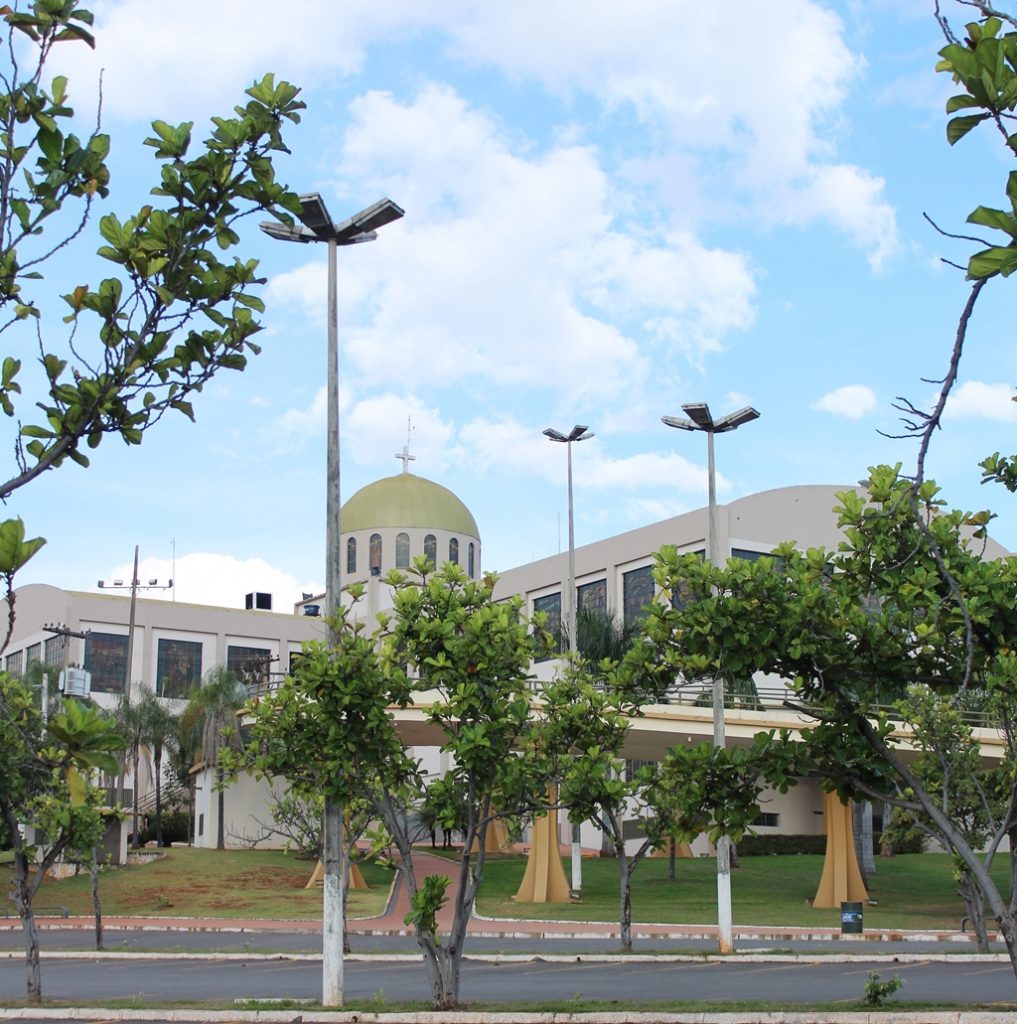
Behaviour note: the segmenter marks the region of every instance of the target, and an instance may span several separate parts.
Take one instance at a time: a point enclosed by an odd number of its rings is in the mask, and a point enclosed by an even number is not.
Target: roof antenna
[[[408,465],[409,461],[414,461],[416,457],[409,453],[409,446],[413,429],[411,423],[411,419],[408,415],[407,420],[407,440],[401,452],[396,454],[394,457],[403,461],[403,474],[408,474]]]

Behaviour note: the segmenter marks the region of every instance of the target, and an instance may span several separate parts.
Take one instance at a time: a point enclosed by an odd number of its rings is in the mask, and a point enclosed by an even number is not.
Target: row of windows
[[[410,539],[408,533],[400,532],[395,539],[395,568],[400,569],[409,568],[411,560]],[[380,574],[382,567],[383,540],[380,534],[374,532],[369,539],[369,567],[372,575]],[[422,555],[434,566],[438,566],[437,540],[434,534],[427,534],[424,538]],[[357,571],[357,539],[351,536],[347,541],[346,562],[346,572],[354,575]],[[460,544],[458,538],[450,538],[447,561],[457,565],[460,561]],[[475,577],[475,543],[469,542],[467,548],[467,573],[471,578]]]
[[[653,600],[654,594],[653,567],[648,565],[622,574],[622,612],[624,625],[630,625],[639,621],[645,613],[645,606]],[[602,579],[576,586],[576,612],[589,610],[603,615],[607,613],[607,579]],[[546,614],[546,629],[552,633],[559,645],[565,640],[563,629],[561,592],[557,592],[534,598],[533,611]]]
[[[635,625],[645,616],[646,606],[652,602],[655,596],[655,586],[652,565],[648,565],[622,573],[622,621],[625,626]],[[561,592],[556,592],[535,598],[533,604],[534,611],[546,614],[546,627],[556,639],[559,647],[565,639],[563,632]],[[605,615],[607,611],[607,582],[605,578],[576,587],[576,611],[589,609]],[[766,556],[761,552],[738,548],[732,550],[731,557],[754,561]],[[672,600],[676,607],[680,606],[684,596],[680,590],[673,595]],[[700,550],[693,553],[705,558],[705,550]]]
[[[199,684],[202,677],[202,662],[203,646],[202,642],[162,638],[158,640],[155,692],[160,697],[185,699],[193,687]],[[85,642],[84,669],[91,673],[93,691],[122,694],[127,673],[128,639],[127,635],[93,632],[88,633]],[[228,644],[226,667],[247,684],[264,683],[267,679],[273,657],[271,649]],[[9,674],[21,676],[29,666],[42,660],[42,645],[37,644],[5,656],[4,667]],[[52,647],[50,639],[45,642],[45,665],[59,671],[64,665],[64,637],[55,637]]]
[[[64,654],[66,639],[62,634],[48,638],[43,642],[31,645],[24,650],[11,653],[4,658],[4,669],[11,675],[21,676],[32,664],[42,663],[48,668],[53,668],[58,671],[64,666]]]

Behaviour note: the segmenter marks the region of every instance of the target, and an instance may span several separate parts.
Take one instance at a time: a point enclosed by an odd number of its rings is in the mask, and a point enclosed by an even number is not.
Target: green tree
[[[534,736],[540,725],[532,716],[529,673],[534,644],[519,599],[496,603],[492,599],[494,579],[473,580],[451,563],[437,573],[421,558],[409,575],[391,574],[386,580],[394,589],[394,608],[374,633],[347,608],[340,609],[334,628],[335,645],[307,644],[291,679],[251,705],[251,761],[262,774],[286,777],[299,792],[320,792],[344,805],[361,798],[373,807],[399,854],[399,869],[413,909],[410,916],[429,976],[435,1008],[458,1006],[460,969],[468,925],[486,861],[485,840],[491,822],[500,817],[514,820],[547,808],[548,762]],[[447,899],[448,876],[432,876],[419,888],[413,869],[413,849],[421,820],[463,830],[451,929],[447,936],[437,934],[437,912]],[[426,717],[455,765],[443,779],[429,778],[407,754],[393,722],[393,708],[406,707],[412,700],[427,703]],[[363,594],[362,587],[349,588],[355,603]]]
[[[775,743],[770,733],[761,734],[750,749],[678,746],[670,749],[662,760],[630,771],[623,754],[630,721],[641,712],[642,704],[632,702],[624,696],[641,690],[626,679],[627,664],[611,671],[608,684],[591,680],[582,662],[570,666],[559,679],[544,688],[542,703],[547,722],[541,737],[551,759],[561,765],[560,801],[584,818],[594,821],[604,834],[619,868],[619,920],[622,951],[631,952],[631,882],[634,871],[648,854],[668,841],[689,841],[705,831],[714,843],[722,834],[737,841],[748,830],[756,814],[764,778],[783,792],[791,785],[789,760],[797,752],[786,743]],[[632,853],[627,852],[626,820],[639,819],[643,838]]]
[[[132,702],[123,694],[118,697],[114,715],[117,730],[124,740],[126,760],[131,764],[134,794],[132,817],[132,848],[140,847],[139,812],[140,769],[143,761],[151,762],[150,742],[154,720],[163,713],[159,700],[150,688],[141,685],[136,699]]]
[[[247,703],[247,690],[234,673],[223,666],[216,666],[209,670],[200,684],[192,690],[188,704],[181,717],[182,730],[192,730],[197,742],[195,749],[202,764],[215,767],[217,796],[217,849],[225,849],[225,770],[219,760],[221,751],[228,749],[238,750],[242,746],[238,713]]]
[[[68,699],[45,723],[30,688],[17,679],[0,672],[0,815],[13,842],[13,896],[22,924],[26,943],[27,995],[32,1003],[42,999],[42,984],[38,934],[33,908],[35,896],[47,872],[67,850],[92,846],[100,823],[97,801],[90,796],[89,777],[96,770],[116,772],[118,762],[115,753],[123,748],[123,741],[96,707]]]
[[[915,520],[913,481],[901,477],[898,466],[871,470],[867,499],[852,490],[839,495],[838,521],[845,538],[838,551],[778,549],[779,558],[719,569],[696,565],[669,549],[661,553],[656,574],[665,594],[681,579],[695,597],[679,609],[660,601],[651,611],[654,656],[673,673],[769,671],[789,680],[794,692],[787,703],[816,722],[801,733],[806,754],[797,760],[846,797],[859,795],[899,805],[922,819],[955,854],[995,918],[1017,972],[1017,924],[1013,891],[1006,899],[992,881],[987,865],[1003,840],[1017,841],[1017,767],[1010,717],[1017,698],[1017,655],[1011,645],[1017,630],[1017,558],[992,561],[980,558],[979,541],[968,516],[946,509],[933,482],[923,482],[917,490],[923,516]],[[986,695],[1005,716],[1000,729],[1003,762],[997,772],[968,775],[960,788],[962,739],[972,728],[960,719],[938,734],[913,703],[917,687],[928,687],[948,707],[960,708],[974,691]],[[915,729],[935,770],[916,771],[900,749],[900,724]],[[983,851],[968,828],[966,806],[974,794],[985,809],[988,838]]]
[[[157,701],[149,716],[146,733],[146,743],[151,751],[155,786],[155,837],[157,846],[163,846],[162,824],[163,794],[162,784],[164,759],[167,753],[175,751],[180,742],[179,715],[175,714],[161,701]]]
[[[276,181],[272,155],[286,151],[281,128],[300,120],[298,89],[269,75],[252,86],[233,117],[214,118],[212,132],[201,146],[192,146],[193,125],[156,122],[147,140],[159,165],[152,201],[127,218],[111,212],[99,218],[100,256],[112,270],[97,286],[69,282],[64,293],[66,333],[61,344],[51,344],[52,331],[43,331],[38,281],[52,255],[86,237],[95,204],[109,196],[109,137],[98,128],[83,139],[69,130],[73,116],[66,79],[58,76],[46,83],[46,66],[55,44],[78,42],[93,46],[91,13],[74,0],[34,0],[24,9],[0,8],[6,30],[0,106],[0,334],[8,338],[10,354],[0,358],[0,409],[18,424],[12,463],[0,488],[5,501],[21,487],[68,460],[87,467],[87,452],[112,434],[131,446],[140,443],[146,430],[172,411],[193,418],[192,398],[221,369],[241,370],[258,347],[253,341],[262,304],[251,288],[259,283],[256,260],[219,255],[239,244],[238,221],[263,212],[287,221],[299,208],[297,196]],[[40,354],[27,366],[15,352],[34,349]],[[0,548],[5,544],[9,521],[0,528]]]

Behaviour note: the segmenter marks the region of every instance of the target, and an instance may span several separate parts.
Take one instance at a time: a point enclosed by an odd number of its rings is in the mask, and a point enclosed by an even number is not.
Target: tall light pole
[[[662,421],[665,425],[684,430],[705,432],[708,439],[708,522],[707,549],[710,565],[720,567],[718,544],[714,434],[731,431],[759,417],[759,412],[751,405],[714,421],[706,403],[691,403],[681,406],[689,419],[663,415]],[[720,836],[716,845],[717,861],[718,926],[719,949],[721,953],[733,952],[733,934],[730,877],[730,837]],[[713,678],[712,693],[712,707],[714,747],[725,748],[724,685],[722,674]]]
[[[100,589],[129,589],[131,593],[129,610],[128,641],[123,694],[125,706],[129,706],[131,698],[131,674],[133,665],[137,596],[138,591],[156,589],[161,590],[173,588],[173,579],[166,584],[160,584],[157,579],[150,579],[147,585],[142,585],[139,578],[139,546],[135,545],[135,549],[131,582],[126,586],[122,580],[107,581],[99,580],[96,585]],[[122,766],[118,777],[116,793],[116,806],[121,808],[123,803],[125,770]],[[137,796],[138,780],[134,778],[134,834],[137,835]]]
[[[299,243],[326,242],[328,246],[326,532],[326,611],[329,643],[337,641],[333,627],[334,617],[341,598],[340,530],[338,289],[337,248],[376,240],[376,230],[404,216],[404,210],[386,197],[340,223],[333,221],[319,192],[299,195],[302,209],[299,218],[302,224],[289,226],[278,222],[262,222],[261,229],[273,238]],[[341,1006],[343,998],[343,865],[342,808],[337,798],[326,796],[323,825],[323,1007]]]
[[[575,548],[574,533],[572,456],[571,450],[573,442],[583,441],[594,436],[585,425],[575,425],[568,436],[552,428],[544,429],[543,434],[553,441],[566,444],[568,473],[568,572],[566,610],[566,620],[570,654],[573,660],[577,652]],[[582,888],[581,843],[581,822],[573,821],[572,826],[571,857],[571,888],[574,893],[580,893]]]

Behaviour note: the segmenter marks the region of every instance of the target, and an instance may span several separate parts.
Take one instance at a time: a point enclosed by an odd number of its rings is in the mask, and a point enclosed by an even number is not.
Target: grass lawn
[[[279,851],[223,851],[172,846],[162,861],[103,872],[100,890],[104,915],[183,916],[320,919],[321,888],[304,889],[314,865]],[[878,858],[870,896],[878,905],[863,908],[866,928],[958,928],[965,912],[952,877],[950,858],[943,853]],[[745,857],[731,875],[735,924],[839,927],[839,909],[813,909],[808,902],[818,887],[823,859],[819,855]],[[582,904],[527,904],[512,900],[524,874],[525,857],[511,855],[489,856],[476,909],[485,916],[573,921],[618,921],[618,867],[613,859],[584,859]],[[633,877],[633,921],[638,922],[716,924],[716,879],[713,859],[678,859],[676,882],[668,882],[666,859],[649,859],[640,864]],[[75,878],[45,881],[36,900],[39,907],[67,907],[72,914],[91,914],[90,882],[86,874]],[[382,912],[393,876],[391,870],[368,863],[361,868],[371,890],[350,892],[350,917],[370,917]],[[13,914],[13,905],[5,899],[11,867],[0,862],[0,907]],[[1005,893],[1009,857],[998,856],[993,871]]]
[[[304,889],[315,864],[280,851],[222,851],[175,846],[166,850],[166,857],[145,865],[134,865],[103,871],[99,887],[103,915],[163,916],[170,917],[202,916],[218,918],[245,917],[272,919],[320,919],[322,900],[321,888]],[[87,874],[60,880],[46,879],[36,898],[37,907],[66,907],[73,916],[92,914],[90,878]],[[350,891],[348,908],[351,917],[369,917],[383,912],[394,872],[373,864],[361,864],[361,870],[371,889]],[[16,911],[8,897],[11,866],[0,863],[0,908],[13,915]]]
[[[878,858],[869,897],[879,905],[864,907],[864,926],[875,928],[958,928],[965,911],[953,880],[949,855],[932,853]],[[732,871],[732,896],[734,924],[840,927],[839,909],[813,909],[807,901],[815,894],[822,872],[823,857],[817,855],[741,857],[740,866]],[[583,904],[530,904],[512,900],[523,876],[524,860],[510,855],[489,858],[477,905],[478,913],[493,917],[529,917],[554,920],[618,921],[619,892],[617,864],[611,859],[584,859],[583,864]],[[667,859],[643,860],[633,876],[633,921],[638,922],[716,924],[716,868],[712,858],[678,859],[674,883],[667,880]],[[992,873],[1005,894],[1008,890],[1009,856],[997,856]]]

